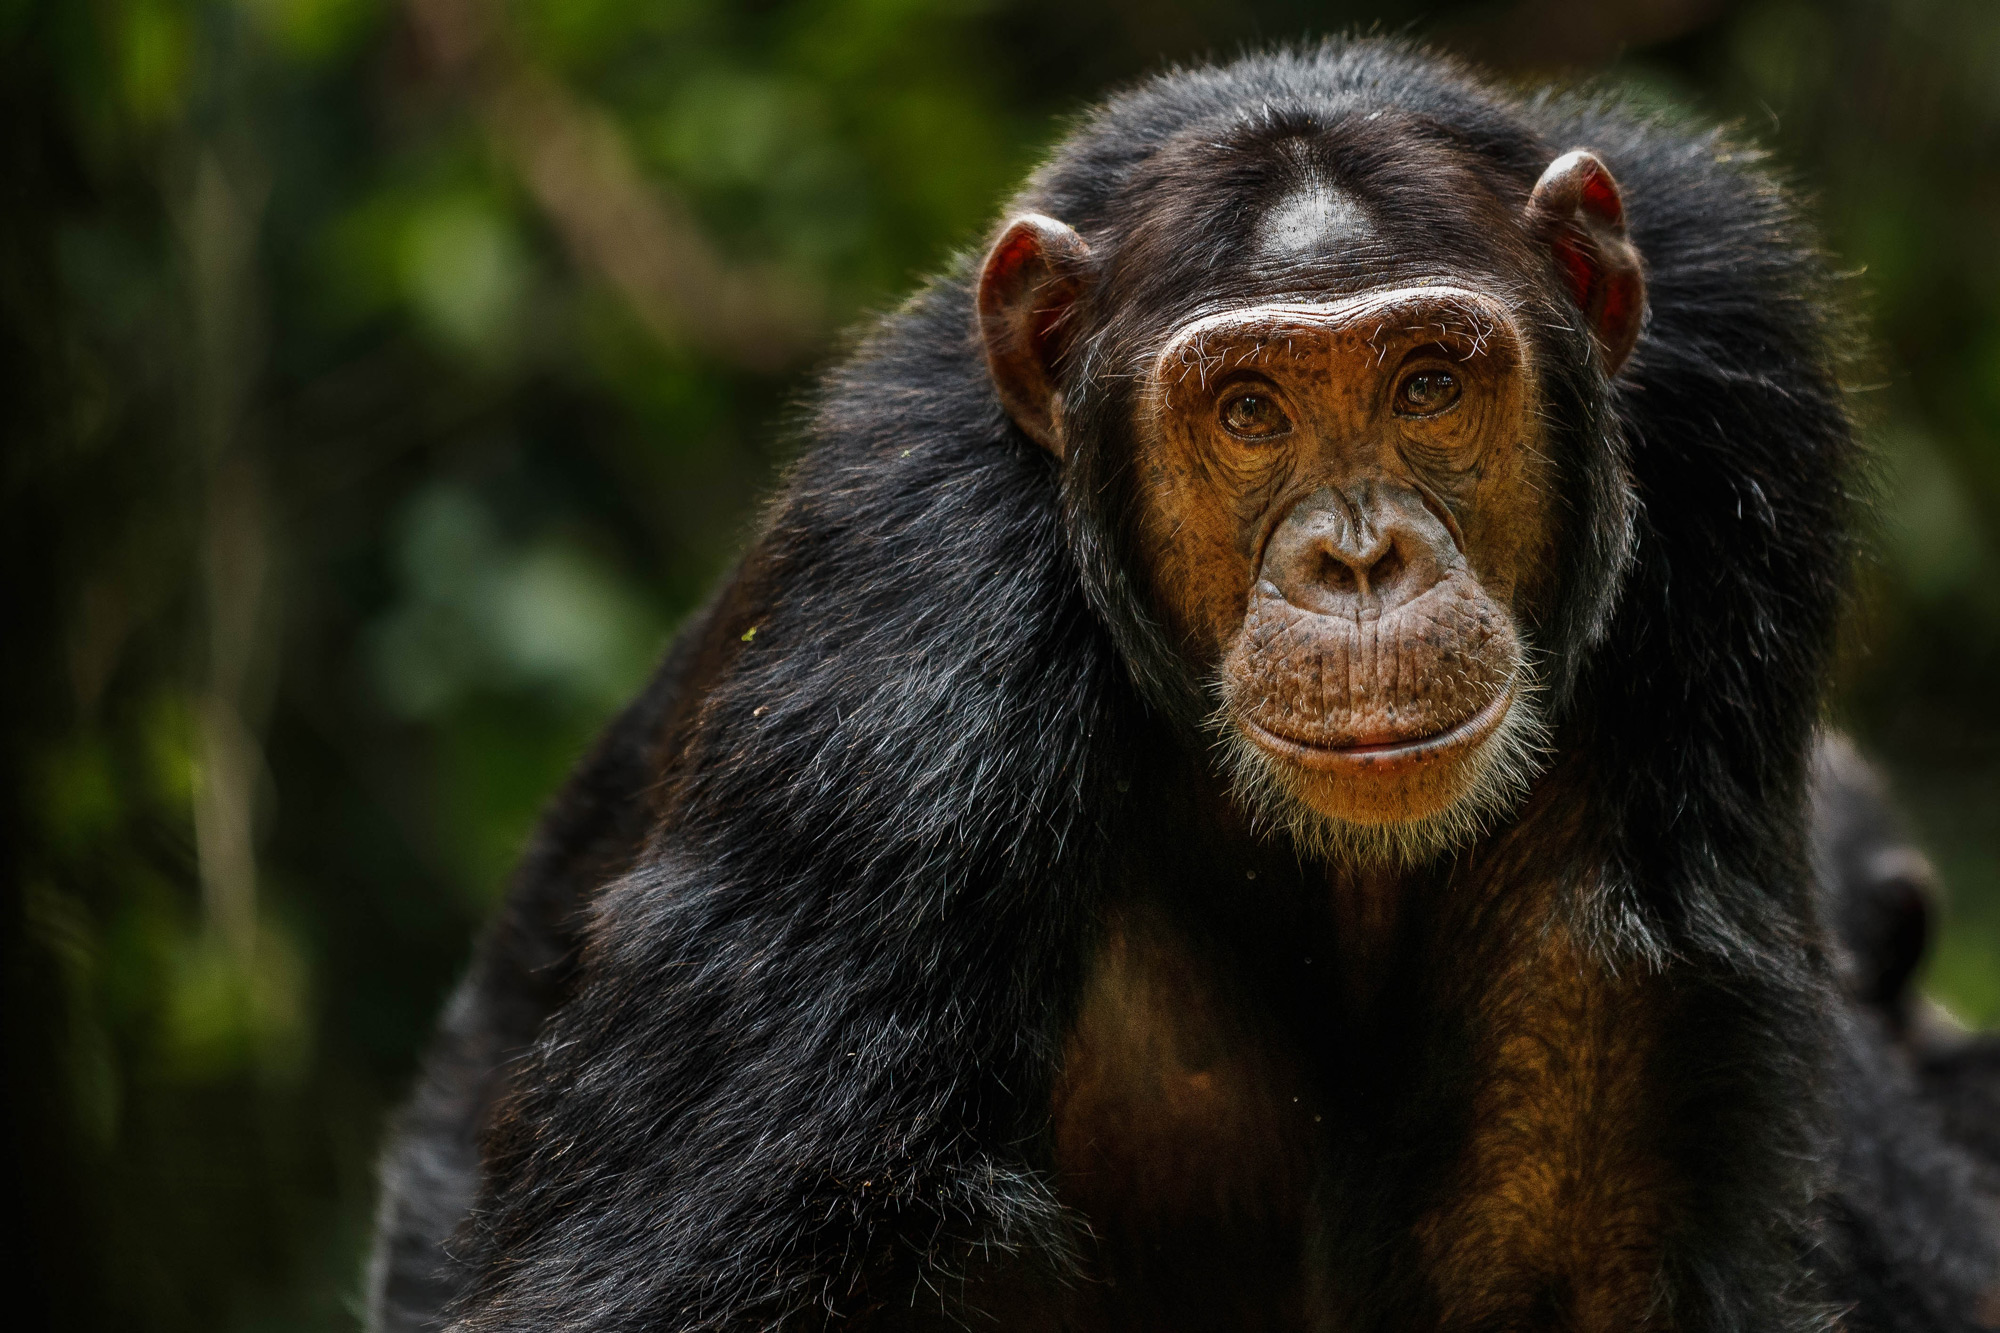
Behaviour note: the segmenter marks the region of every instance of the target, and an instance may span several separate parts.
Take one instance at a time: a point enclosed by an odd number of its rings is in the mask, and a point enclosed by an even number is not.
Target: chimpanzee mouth
[[[1260,829],[1287,834],[1304,851],[1317,856],[1414,864],[1474,841],[1523,800],[1551,752],[1548,730],[1540,714],[1541,689],[1531,657],[1523,652],[1503,685],[1473,711],[1450,725],[1419,736],[1343,746],[1303,740],[1269,730],[1224,692],[1210,721],[1233,796]]]
[[[1473,715],[1431,734],[1385,742],[1338,746],[1283,735],[1243,715],[1237,719],[1240,726],[1259,745],[1279,757],[1311,770],[1348,772],[1356,774],[1385,773],[1453,757],[1482,743],[1499,727],[1514,702],[1517,681],[1511,680]]]

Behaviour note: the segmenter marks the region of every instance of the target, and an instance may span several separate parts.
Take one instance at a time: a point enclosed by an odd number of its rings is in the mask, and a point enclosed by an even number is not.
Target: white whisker
[[[1334,862],[1415,865],[1431,861],[1474,841],[1519,807],[1551,754],[1549,729],[1541,710],[1543,689],[1530,653],[1524,651],[1514,680],[1514,700],[1496,730],[1465,761],[1471,768],[1463,793],[1442,810],[1408,820],[1368,824],[1325,813],[1310,804],[1303,793],[1309,779],[1258,746],[1234,719],[1247,700],[1234,697],[1226,681],[1217,683],[1220,700],[1208,723],[1234,798],[1262,836],[1289,838],[1304,857]]]

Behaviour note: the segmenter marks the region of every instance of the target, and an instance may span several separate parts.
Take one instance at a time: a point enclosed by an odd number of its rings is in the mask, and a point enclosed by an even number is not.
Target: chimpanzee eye
[[[1440,369],[1425,369],[1410,375],[1402,380],[1396,391],[1395,410],[1401,415],[1430,415],[1441,411],[1455,403],[1461,394],[1460,382],[1448,371]]]
[[[1258,440],[1271,438],[1287,433],[1291,427],[1289,419],[1271,396],[1260,392],[1247,392],[1235,395],[1224,402],[1221,409],[1221,423],[1232,434],[1245,439]]]

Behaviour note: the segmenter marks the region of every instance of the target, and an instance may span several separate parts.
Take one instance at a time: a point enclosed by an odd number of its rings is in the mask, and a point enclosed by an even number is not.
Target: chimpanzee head
[[[1620,186],[1590,150],[1538,144],[1502,109],[1469,89],[1431,90],[1414,106],[1377,60],[1345,80],[1338,59],[1283,57],[1217,72],[1208,112],[1180,89],[1176,124],[1142,90],[1110,105],[1029,187],[988,253],[978,283],[979,322],[993,382],[1014,423],[1059,462],[1080,567],[1141,688],[1170,715],[1209,728],[1237,796],[1259,819],[1288,828],[1309,850],[1418,859],[1462,843],[1521,798],[1607,615],[1629,550],[1632,507],[1608,386],[1638,340],[1645,304],[1641,259],[1628,238]]]

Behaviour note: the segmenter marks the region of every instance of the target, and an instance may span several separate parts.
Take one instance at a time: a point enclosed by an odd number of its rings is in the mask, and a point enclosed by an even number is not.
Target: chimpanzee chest
[[[1087,981],[1052,1102],[1057,1191],[1088,1225],[1087,1279],[1068,1292],[1065,1326],[1089,1329],[1338,1329],[1393,1304],[1412,1330],[1570,1329],[1626,1332],[1657,1327],[1654,1294],[1668,1209],[1655,1133],[1641,1105],[1656,1003],[1641,981],[1601,977],[1554,931],[1468,1005],[1474,1014],[1442,1046],[1384,1013],[1378,1033],[1324,1043],[1234,959],[1161,914],[1127,911],[1111,923]],[[1329,1003],[1323,1027],[1357,1022],[1353,1008]],[[1461,1077],[1441,1081],[1413,1070],[1455,1064]]]
[[[1306,1239],[1312,1233],[1319,1118],[1297,1057],[1186,937],[1157,918],[1127,916],[1109,930],[1085,992],[1054,1098],[1054,1134],[1059,1192],[1095,1233],[1088,1265],[1098,1282],[1081,1284],[1073,1295],[1082,1324],[1099,1327],[1298,1328],[1311,1324]]]

